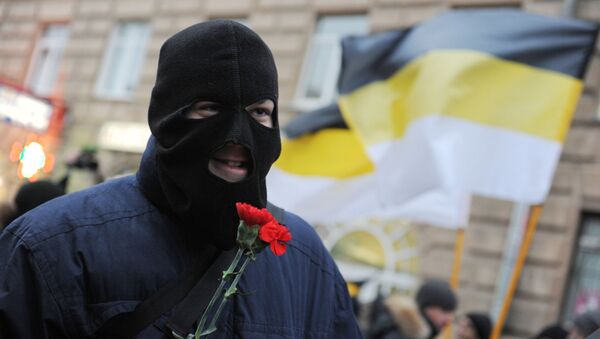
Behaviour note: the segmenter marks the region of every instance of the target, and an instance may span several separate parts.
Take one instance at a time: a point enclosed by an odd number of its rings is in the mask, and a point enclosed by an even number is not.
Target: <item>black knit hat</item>
[[[471,312],[466,314],[466,316],[471,322],[477,334],[479,339],[489,339],[491,333],[492,327],[492,323],[488,315],[484,313],[475,312]]]
[[[568,335],[568,333],[563,327],[558,324],[553,324],[547,326],[540,331],[533,339],[566,339]]]
[[[435,278],[424,283],[419,289],[416,296],[416,301],[420,309],[422,310],[430,306],[436,306],[448,311],[452,311],[456,310],[458,302],[454,293],[447,282]]]
[[[15,218],[40,205],[52,199],[65,194],[63,188],[56,184],[49,181],[40,180],[35,182],[23,184],[20,188],[15,197],[16,214]]]
[[[573,326],[576,327],[579,333],[586,337],[591,334],[595,331],[600,328],[600,310],[594,310],[592,311],[588,311],[576,317],[573,321]]]

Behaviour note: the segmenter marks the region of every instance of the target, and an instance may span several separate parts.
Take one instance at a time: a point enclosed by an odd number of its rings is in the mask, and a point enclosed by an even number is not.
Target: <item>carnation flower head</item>
[[[280,256],[285,253],[287,244],[292,238],[291,234],[288,228],[280,224],[275,220],[273,220],[262,226],[259,230],[259,238],[263,241],[269,244],[270,249],[276,256]]]
[[[240,220],[242,220],[249,226],[257,225],[261,226],[273,220],[275,220],[271,213],[265,208],[260,209],[246,203],[241,203],[236,203],[236,207]]]

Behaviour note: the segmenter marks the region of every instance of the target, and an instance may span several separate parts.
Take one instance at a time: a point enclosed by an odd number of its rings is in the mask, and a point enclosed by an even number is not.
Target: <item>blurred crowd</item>
[[[370,312],[365,328],[365,339],[422,339],[445,338],[468,339],[487,339],[491,338],[494,326],[493,321],[488,313],[483,311],[469,311],[461,313],[457,313],[459,301],[457,296],[446,281],[433,279],[424,282],[419,288],[414,296],[393,293],[385,298],[381,297],[376,300]],[[600,310],[591,310],[576,316],[566,328],[559,324],[550,324],[539,331],[532,339],[569,339],[600,338]],[[451,326],[450,333],[446,334],[444,330]]]

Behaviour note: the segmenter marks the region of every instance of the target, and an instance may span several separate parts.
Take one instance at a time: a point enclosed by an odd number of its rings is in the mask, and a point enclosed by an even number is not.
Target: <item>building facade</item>
[[[274,53],[279,72],[281,121],[283,125],[299,112],[316,108],[334,98],[340,52],[337,42],[347,34],[360,34],[410,26],[451,8],[482,7],[516,7],[529,11],[553,16],[564,15],[600,22],[600,0],[260,0],[145,0],[0,0],[0,78],[22,86],[41,97],[64,96],[67,107],[60,143],[51,146],[56,157],[53,178],[62,175],[66,160],[84,147],[96,147],[109,175],[121,173],[135,168],[148,133],[144,128],[150,94],[154,83],[160,46],[172,34],[194,23],[215,18],[230,18],[246,24],[262,36]],[[546,324],[568,319],[574,309],[600,302],[600,146],[600,42],[585,78],[585,89],[574,118],[553,183],[551,193],[545,205],[505,327],[505,336],[528,337]],[[490,310],[494,307],[508,235],[508,226],[515,206],[510,202],[475,197],[466,236],[459,290],[462,310]],[[418,263],[397,266],[420,277],[450,278],[454,252],[455,232],[423,225],[414,229],[419,255]],[[16,173],[16,164],[9,159],[11,145],[25,140],[30,133],[27,129],[3,122],[0,131],[0,199],[9,199],[19,183]]]

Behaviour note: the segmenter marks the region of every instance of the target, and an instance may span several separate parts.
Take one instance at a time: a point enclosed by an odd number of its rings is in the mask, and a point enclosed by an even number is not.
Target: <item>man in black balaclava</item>
[[[259,36],[243,25],[227,20],[215,20],[191,26],[169,38],[161,48],[156,83],[151,95],[148,118],[152,134],[136,175],[120,177],[82,191],[60,197],[22,216],[0,234],[0,338],[168,338],[193,336],[197,322],[220,282],[236,251],[237,202],[245,202],[260,208],[267,206],[265,176],[280,153],[277,76],[273,55]],[[278,257],[269,250],[262,251],[248,265],[236,288],[241,292],[227,299],[210,339],[229,338],[361,338],[346,285],[333,260],[312,228],[298,216],[278,209],[275,214],[279,222],[287,226],[291,235],[284,254]]]
[[[161,48],[156,82],[150,102],[149,121],[152,133],[157,141],[156,159],[160,184],[171,209],[189,227],[196,230],[222,248],[231,248],[234,244],[237,222],[234,202],[246,202],[258,207],[266,207],[267,197],[265,179],[272,163],[278,158],[281,148],[277,118],[277,106],[278,92],[276,67],[270,50],[256,34],[240,24],[216,21],[211,24],[193,26],[171,37]]]

